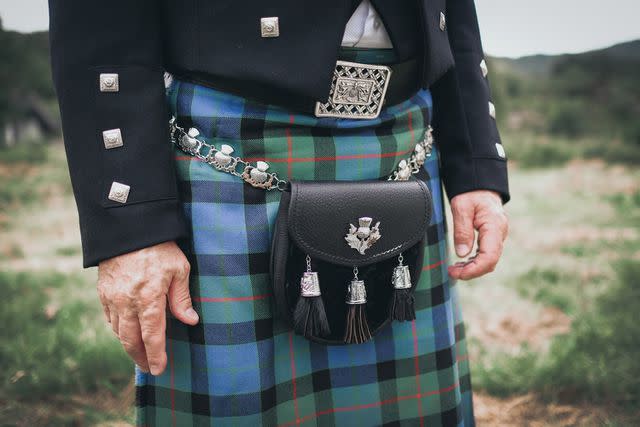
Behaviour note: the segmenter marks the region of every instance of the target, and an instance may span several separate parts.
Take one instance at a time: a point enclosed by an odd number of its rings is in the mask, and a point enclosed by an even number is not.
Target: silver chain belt
[[[232,154],[234,150],[230,145],[222,144],[219,149],[199,138],[201,132],[196,128],[192,127],[187,131],[178,125],[176,119],[173,115],[169,122],[170,137],[171,143],[177,145],[183,151],[198,158],[219,170],[239,177],[252,186],[268,190],[277,189],[285,192],[287,181],[278,177],[276,172],[267,172],[269,165],[266,161],[258,161],[253,165]],[[411,175],[419,172],[426,159],[431,155],[433,143],[432,127],[429,125],[422,140],[417,143],[409,159],[402,159],[395,170],[388,176],[387,180],[408,180]]]

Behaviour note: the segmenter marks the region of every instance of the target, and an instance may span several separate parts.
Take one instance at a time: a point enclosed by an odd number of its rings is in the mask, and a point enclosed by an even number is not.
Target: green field
[[[640,304],[640,171],[633,167],[574,157],[542,167],[512,161],[510,171],[512,200],[506,205],[511,227],[502,259],[492,274],[467,282],[459,281],[469,339],[477,417],[480,425],[519,425],[533,420],[544,425],[635,425],[639,424],[640,368],[635,356],[640,346],[640,331],[636,311]],[[96,269],[82,270],[76,210],[70,189],[62,145],[58,143],[48,146],[33,145],[0,150],[0,174],[3,184],[0,194],[0,285],[4,292],[0,305],[0,373],[0,416],[3,425],[108,425],[133,423],[133,364],[105,323],[95,290]]]

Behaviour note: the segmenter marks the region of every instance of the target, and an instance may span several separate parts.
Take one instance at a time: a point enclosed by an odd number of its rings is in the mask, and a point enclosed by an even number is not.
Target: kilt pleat
[[[232,175],[221,172],[174,147],[174,157],[182,206],[192,234],[178,242],[191,264],[190,292],[201,321],[195,326],[183,324],[167,310],[166,348],[168,359],[166,370],[156,377],[135,367],[137,426],[399,426],[474,426],[471,387],[464,328],[455,282],[447,274],[449,252],[437,140],[432,152],[417,176],[428,184],[433,196],[434,213],[427,231],[423,271],[415,292],[416,320],[408,322],[392,322],[366,343],[347,345],[324,345],[302,338],[276,317],[269,274],[270,245],[281,192],[256,189]],[[232,145],[235,154],[249,161],[265,160],[280,177],[302,179],[364,180],[389,175],[400,160],[410,155],[417,140],[423,137],[432,115],[432,100],[429,90],[422,90],[403,103],[384,108],[378,119],[364,120],[325,118],[290,111],[175,78],[167,88],[168,107],[184,127],[196,126],[208,143]],[[343,50],[344,59],[379,62],[389,57],[386,50]]]

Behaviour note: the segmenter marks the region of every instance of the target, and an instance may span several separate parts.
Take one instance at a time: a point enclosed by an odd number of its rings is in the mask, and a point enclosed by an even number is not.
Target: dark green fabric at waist
[[[395,63],[397,60],[397,56],[393,48],[373,48],[351,47],[344,46],[339,49],[338,58],[342,60],[362,63],[375,64],[383,64],[383,65]]]

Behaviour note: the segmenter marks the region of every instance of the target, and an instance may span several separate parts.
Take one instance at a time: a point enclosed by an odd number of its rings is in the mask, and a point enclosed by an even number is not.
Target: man
[[[84,0],[49,0],[53,73],[61,108],[69,166],[80,217],[85,267],[99,266],[98,289],[106,317],[125,348],[141,369],[160,376],[168,364],[165,348],[165,308],[188,326],[199,322],[189,291],[190,265],[176,241],[189,235],[180,207],[166,124],[167,115],[162,78],[164,70],[227,90],[296,110],[307,109],[326,97],[341,40],[348,37],[344,26],[361,2],[352,1],[301,2],[290,0],[245,3],[225,0],[205,2],[166,0],[160,7],[155,0],[91,2]],[[435,137],[442,149],[442,176],[453,211],[455,251],[461,258],[471,254],[477,229],[477,253],[465,261],[449,266],[450,278],[468,280],[495,270],[509,227],[503,206],[510,198],[507,179],[506,156],[497,130],[473,0],[433,0],[421,1],[373,0],[380,16],[370,16],[383,22],[395,50],[403,61],[419,51],[417,78],[406,82],[411,91],[429,87],[433,96]]]

